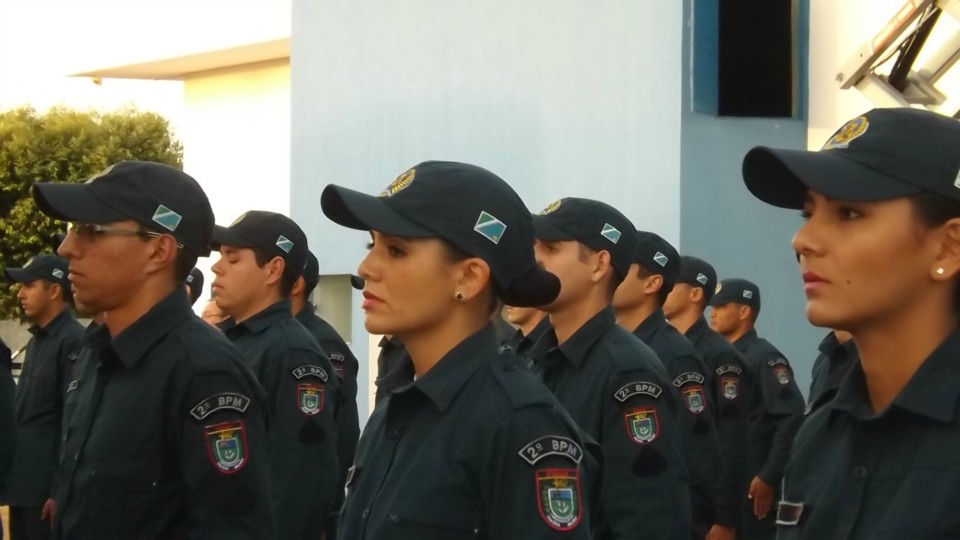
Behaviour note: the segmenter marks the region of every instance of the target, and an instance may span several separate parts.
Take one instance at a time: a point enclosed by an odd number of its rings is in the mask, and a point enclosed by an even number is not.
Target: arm
[[[789,455],[793,439],[803,420],[804,402],[788,362],[783,358],[778,356],[769,358],[760,368],[760,384],[764,405],[768,414],[775,418],[775,432],[768,458],[757,477],[770,486],[776,486],[781,480]]]

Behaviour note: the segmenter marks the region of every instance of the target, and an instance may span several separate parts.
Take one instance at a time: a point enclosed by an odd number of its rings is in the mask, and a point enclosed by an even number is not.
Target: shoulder
[[[162,352],[171,356],[170,360],[178,361],[198,374],[202,374],[218,372],[238,372],[238,363],[242,360],[239,352],[222,333],[195,317],[189,317],[180,324],[176,326],[166,339],[161,342]]]
[[[522,360],[510,351],[505,351],[496,355],[488,365],[494,384],[504,395],[511,411],[530,407],[554,407],[555,401],[548,389],[527,369]]]
[[[616,325],[603,335],[593,349],[590,355],[601,358],[599,362],[591,357],[591,364],[596,365],[603,363],[613,376],[635,372],[652,372],[666,379],[666,372],[663,364],[653,350],[634,335]]]

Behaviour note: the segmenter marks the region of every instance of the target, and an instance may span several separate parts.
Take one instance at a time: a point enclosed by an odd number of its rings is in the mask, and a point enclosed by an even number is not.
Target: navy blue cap
[[[68,261],[60,256],[52,254],[42,254],[29,259],[23,267],[19,268],[14,267],[4,268],[4,273],[9,280],[20,283],[26,283],[41,280],[61,285],[66,291],[70,291],[70,283],[68,279]]]
[[[258,249],[270,257],[281,257],[285,262],[284,272],[300,277],[306,264],[308,249],[306,236],[302,229],[290,218],[281,214],[269,211],[251,210],[238,217],[229,227],[215,226],[211,246],[214,250],[219,250],[222,245],[238,248]]]
[[[759,311],[761,303],[760,292],[757,285],[747,280],[738,278],[730,278],[719,282],[709,303],[710,306],[721,306],[730,303],[736,303],[752,307],[755,311]]]
[[[677,281],[680,263],[680,256],[677,250],[667,241],[655,233],[646,231],[637,231],[637,246],[634,261],[640,265],[653,275],[661,275],[664,283],[663,288],[669,292]]]
[[[204,276],[201,270],[195,267],[190,272],[186,278],[185,283],[188,287],[190,291],[189,297],[190,297],[191,304],[195,304],[202,293],[204,282]]]
[[[717,276],[714,268],[707,262],[699,258],[691,256],[681,256],[677,281],[694,287],[702,288],[704,300],[709,303],[714,295],[717,284]]]

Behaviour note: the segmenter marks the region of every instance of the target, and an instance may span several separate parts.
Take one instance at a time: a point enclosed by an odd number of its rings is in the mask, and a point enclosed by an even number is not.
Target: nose
[[[222,256],[211,266],[211,270],[215,275],[220,276],[222,275],[221,264],[223,259]]]
[[[76,257],[76,234],[73,230],[69,230],[60,244],[57,249],[57,254],[62,257],[69,260],[70,259]]]

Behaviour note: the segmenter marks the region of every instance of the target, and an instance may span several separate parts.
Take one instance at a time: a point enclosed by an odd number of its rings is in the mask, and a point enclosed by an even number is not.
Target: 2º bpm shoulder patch
[[[325,369],[319,366],[313,365],[303,365],[292,370],[291,373],[295,379],[299,380],[308,377],[315,377],[320,379],[325,382],[328,382],[329,376]]]
[[[622,403],[626,402],[631,397],[639,395],[643,395],[654,398],[659,398],[662,392],[661,386],[653,383],[642,381],[637,381],[626,384],[615,392],[614,397]]]
[[[228,392],[213,395],[204,399],[191,408],[190,415],[198,421],[202,421],[212,414],[219,411],[226,410],[232,410],[241,413],[245,413],[250,403],[250,399],[243,395],[236,393]]]
[[[583,456],[583,451],[579,444],[569,438],[558,436],[545,436],[532,441],[521,448],[519,452],[520,457],[531,465],[535,465],[539,461],[544,458],[551,455],[564,457],[572,460],[575,464],[579,464]]]

